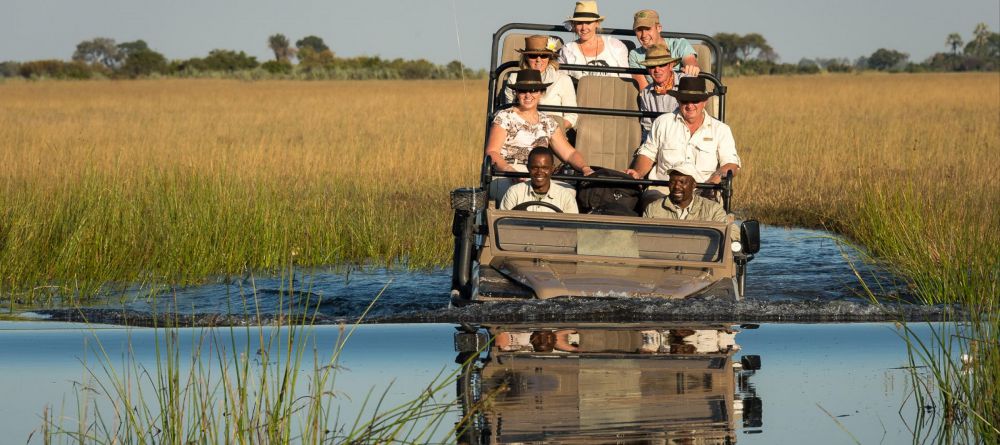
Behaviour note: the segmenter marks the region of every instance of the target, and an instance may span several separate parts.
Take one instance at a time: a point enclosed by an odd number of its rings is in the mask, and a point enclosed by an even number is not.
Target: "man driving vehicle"
[[[547,203],[559,209],[564,213],[579,213],[573,189],[569,187],[552,184],[551,177],[555,169],[554,163],[555,155],[551,148],[543,146],[533,148],[529,153],[527,168],[531,180],[513,185],[507,191],[502,200],[500,208],[504,210],[511,210],[523,203],[534,202]],[[545,212],[555,212],[555,210],[543,204],[529,205],[525,210]]]

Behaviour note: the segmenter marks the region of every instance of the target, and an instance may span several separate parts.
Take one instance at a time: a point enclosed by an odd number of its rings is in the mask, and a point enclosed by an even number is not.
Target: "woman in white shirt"
[[[558,62],[554,60],[557,55],[555,51],[556,40],[542,35],[536,35],[525,38],[525,48],[521,51],[521,61],[520,65],[522,69],[533,69],[542,73],[542,81],[549,84],[538,104],[573,107],[577,106],[576,94],[572,80],[565,74],[558,71]],[[547,112],[548,115],[557,118],[564,130],[569,130],[575,125],[578,115],[574,113]],[[517,82],[517,76],[515,72],[509,77],[505,92],[507,103],[513,103],[515,99],[515,91],[509,86]]]
[[[573,16],[568,18],[566,22],[568,28],[578,36],[577,40],[566,44],[560,52],[559,63],[611,67],[628,67],[628,49],[623,42],[613,37],[599,34],[600,24],[604,19],[598,12],[596,1],[577,1]],[[620,75],[609,73],[605,73],[574,71],[565,71],[569,75],[578,79],[587,75],[629,77],[628,73]]]

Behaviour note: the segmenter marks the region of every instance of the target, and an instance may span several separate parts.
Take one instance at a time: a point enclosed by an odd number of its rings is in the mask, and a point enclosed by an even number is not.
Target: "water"
[[[447,310],[451,269],[412,271],[372,267],[345,271],[315,270],[298,271],[291,287],[295,291],[290,296],[288,280],[280,277],[243,277],[197,286],[166,288],[153,292],[149,289],[133,289],[102,304],[92,305],[87,320],[151,325],[151,314],[182,314],[191,316],[183,322],[197,325],[254,322],[258,313],[268,316],[302,307],[305,302],[318,309],[317,323],[357,319],[376,296],[382,294],[366,319],[399,322],[500,321],[526,316],[523,303]],[[553,301],[531,303],[529,316],[541,318],[567,316],[571,319],[584,320],[597,316],[604,320],[725,318],[730,320],[869,321],[900,319],[937,319],[941,308],[913,307],[873,308],[855,274],[856,269],[882,295],[895,299],[906,294],[906,288],[882,269],[859,260],[854,251],[841,245],[835,236],[823,231],[763,227],[761,253],[750,263],[745,302],[735,306],[730,302],[716,301],[679,303],[662,300],[637,300],[610,302],[568,303]],[[78,310],[45,311],[56,319],[79,321]],[[122,308],[129,317],[123,319]]]
[[[487,409],[469,410],[458,404],[441,422],[444,427],[431,442],[473,442],[488,436],[500,443],[531,441],[549,443],[589,441],[604,443],[726,443],[755,444],[794,443],[910,443],[914,431],[933,434],[916,419],[921,407],[914,406],[904,344],[893,324],[763,324],[757,329],[740,329],[734,325],[633,324],[593,325],[525,324],[487,327],[494,332],[560,331],[575,352],[501,351],[494,347],[474,360],[468,378],[447,386],[437,399],[442,402],[466,401],[499,388]],[[150,329],[75,325],[66,323],[0,322],[0,428],[11,443],[42,443],[38,433],[44,408],[64,416],[63,427],[75,428],[77,396],[89,397],[94,406],[106,405],[98,390],[80,390],[102,379],[101,364],[109,362],[123,370],[122,360],[131,344],[135,364],[156,372],[155,342],[164,334]],[[380,396],[388,387],[384,407],[417,397],[442,372],[458,371],[454,325],[442,324],[361,326],[346,346],[336,381],[337,405],[341,418],[353,419],[369,390]],[[260,347],[257,331],[180,329],[182,378],[194,339],[219,336],[215,343],[253,351]],[[340,333],[335,325],[310,328],[322,361]],[[446,432],[466,412],[476,421],[464,437],[455,437]],[[759,356],[760,370],[735,369],[732,364]],[[928,337],[931,325],[912,325],[918,335]],[[302,369],[302,380],[309,379],[310,361]],[[97,378],[87,375],[83,363],[96,370]],[[103,346],[109,361],[94,346],[99,343]],[[731,330],[735,336],[719,335]]]

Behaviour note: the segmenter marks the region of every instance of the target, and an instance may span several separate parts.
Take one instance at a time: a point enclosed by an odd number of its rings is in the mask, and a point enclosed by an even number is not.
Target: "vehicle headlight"
[[[731,246],[732,251],[735,252],[739,252],[742,250],[742,246],[740,242],[738,241],[732,241]]]

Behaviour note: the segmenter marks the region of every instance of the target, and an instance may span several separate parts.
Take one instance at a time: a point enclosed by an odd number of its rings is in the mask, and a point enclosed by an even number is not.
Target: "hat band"
[[[710,94],[709,92],[697,90],[678,90],[678,93],[682,94],[703,95]]]
[[[600,15],[596,13],[584,12],[575,12],[573,18],[600,18]]]

